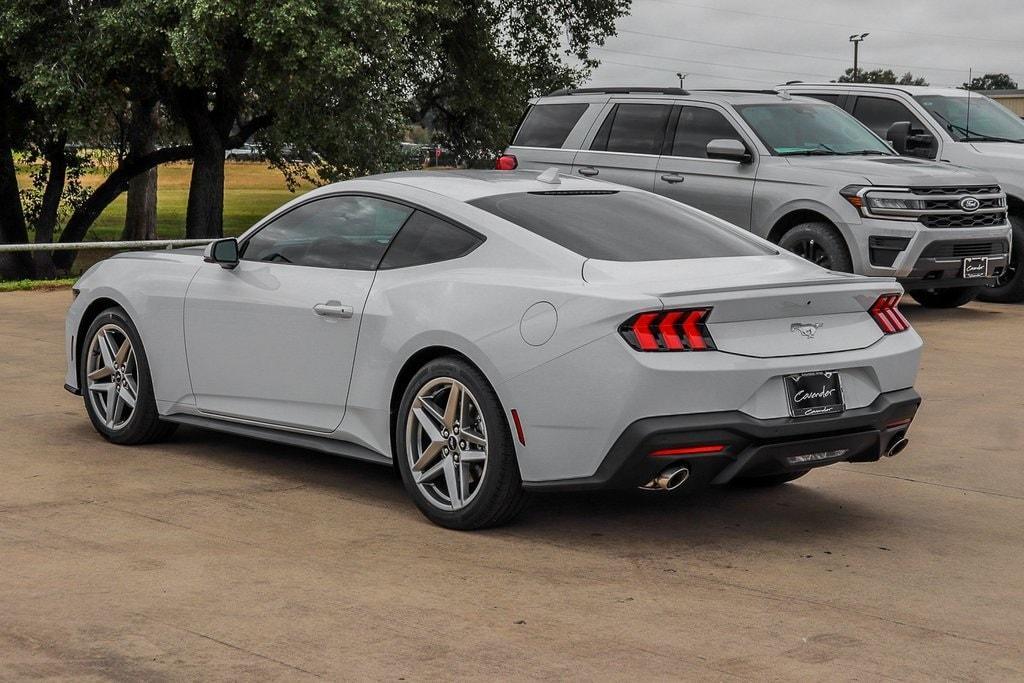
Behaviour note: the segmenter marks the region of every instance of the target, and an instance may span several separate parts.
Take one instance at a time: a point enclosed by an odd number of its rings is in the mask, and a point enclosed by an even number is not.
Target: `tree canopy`
[[[467,160],[491,154],[505,143],[529,96],[580,81],[594,64],[588,50],[614,32],[615,20],[628,10],[630,0],[514,0],[499,3],[468,0],[5,0],[0,1],[0,117],[17,119],[17,135],[0,136],[0,187],[3,191],[3,159],[34,146],[44,161],[42,187],[52,185],[70,214],[59,239],[76,242],[133,177],[168,161],[193,160],[193,171],[186,221],[189,236],[220,236],[223,204],[224,150],[253,138],[290,182],[302,174],[324,182],[394,168],[403,131],[408,122],[424,123],[450,152]],[[83,147],[108,153],[110,173],[101,185],[74,197],[68,195],[67,170],[84,161],[73,150]],[[71,256],[57,254],[57,266],[68,267]],[[17,232],[0,225],[0,240]],[[150,144],[159,124],[162,145]],[[5,216],[0,190],[0,220]]]
[[[929,84],[925,78],[914,76],[910,71],[898,76],[892,69],[884,69],[880,68],[872,70],[858,69],[856,80],[854,78],[853,68],[848,68],[836,81],[840,83],[850,83],[854,82],[886,84],[909,85],[925,86]]]
[[[961,87],[965,89],[978,90],[1013,90],[1018,89],[1018,84],[1009,74],[1003,73],[994,73],[972,78],[970,83],[964,82]]]

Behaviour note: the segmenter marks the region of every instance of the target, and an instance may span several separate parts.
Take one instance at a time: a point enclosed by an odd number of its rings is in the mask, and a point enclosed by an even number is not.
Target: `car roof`
[[[947,87],[868,83],[805,83],[801,82],[778,86],[782,89],[791,90],[811,89],[818,90],[847,89],[852,88],[862,88],[876,90],[899,91],[913,96],[932,95],[941,95],[967,97],[967,91],[961,88]],[[973,91],[974,95],[980,91]]]
[[[712,89],[692,90],[682,90],[677,88],[619,87],[609,86],[605,88],[589,88],[574,90],[559,90],[545,96],[535,98],[532,103],[604,102],[613,99],[618,101],[633,99],[657,100],[662,99],[673,102],[691,100],[697,102],[709,102],[732,105],[770,103],[788,100],[790,96],[773,90]]]
[[[601,181],[559,174],[556,183],[537,180],[544,169],[507,171],[491,170],[453,169],[398,172],[372,176],[365,179],[380,181],[416,188],[464,202],[488,196],[513,193],[550,191],[573,192],[584,192],[597,190],[640,191]]]

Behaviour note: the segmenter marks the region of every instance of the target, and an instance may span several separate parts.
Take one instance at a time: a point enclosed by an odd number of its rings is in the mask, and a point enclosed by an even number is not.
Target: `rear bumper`
[[[593,475],[588,477],[524,483],[525,488],[536,490],[574,490],[632,488],[645,484],[670,465],[686,464],[697,479],[705,483],[724,484],[738,476],[755,476],[803,470],[839,462],[874,462],[906,431],[922,400],[913,388],[880,394],[870,405],[832,416],[798,419],[788,418],[758,419],[736,411],[646,418],[635,421],[623,431]],[[651,456],[652,451],[710,444],[724,445],[723,451],[707,454],[670,456]]]

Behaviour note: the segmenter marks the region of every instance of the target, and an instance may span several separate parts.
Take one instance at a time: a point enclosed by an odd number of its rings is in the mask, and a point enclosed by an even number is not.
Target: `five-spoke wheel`
[[[136,328],[123,309],[113,307],[100,313],[91,323],[84,337],[84,343],[79,361],[80,384],[90,420],[97,431],[111,442],[122,444],[140,444],[162,439],[173,432],[176,425],[162,421],[158,416],[146,355]]]
[[[507,420],[493,389],[480,372],[458,357],[443,357],[429,362],[414,375],[404,392],[395,429],[396,460],[407,489],[421,510],[433,521],[450,528],[471,529],[497,525],[511,519],[521,507],[523,493],[516,455]]]

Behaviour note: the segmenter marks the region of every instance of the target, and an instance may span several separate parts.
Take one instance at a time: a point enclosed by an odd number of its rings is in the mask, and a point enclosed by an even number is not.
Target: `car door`
[[[654,177],[672,109],[671,103],[654,101],[644,102],[612,102],[607,107],[600,125],[587,147],[577,153],[573,165],[573,174],[631,186],[650,191],[654,185]]]
[[[752,146],[721,110],[708,105],[685,104],[672,117],[675,122],[670,140],[666,144],[667,153],[660,157],[655,178],[655,192],[698,208],[744,228],[750,228],[752,201],[757,163],[757,158]],[[709,141],[717,139],[732,139],[741,141],[752,156],[748,162],[708,158],[706,149]]]
[[[407,206],[374,197],[343,195],[315,199],[289,210],[247,238],[241,246],[241,258],[234,270],[204,263],[186,293],[184,323],[187,363],[197,406],[204,413],[325,432],[336,430],[344,414],[363,308],[379,262],[394,235],[413,212]]]

